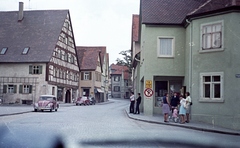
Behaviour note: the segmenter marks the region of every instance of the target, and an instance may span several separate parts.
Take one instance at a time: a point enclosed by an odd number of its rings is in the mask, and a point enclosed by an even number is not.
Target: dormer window
[[[29,50],[29,47],[28,47],[24,48],[24,49],[22,53],[23,54],[27,54]]]
[[[0,53],[2,55],[4,55],[6,52],[8,48],[4,47],[4,49],[3,47]]]

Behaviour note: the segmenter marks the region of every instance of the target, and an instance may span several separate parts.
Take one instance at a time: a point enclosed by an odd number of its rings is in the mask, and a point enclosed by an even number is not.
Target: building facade
[[[38,99],[39,95],[50,94],[55,95],[60,102],[69,103],[78,95],[78,89],[79,69],[76,54],[75,44],[69,10],[51,10],[23,11],[23,4],[21,1],[20,4],[19,11],[5,12],[1,12],[0,15],[1,20],[5,20],[0,22],[1,33],[0,40],[1,44],[0,48],[0,96],[4,103],[15,103],[32,104]]]
[[[203,0],[197,1],[191,0],[181,1],[171,0],[167,1],[161,0],[157,1],[153,0],[141,0],[140,9],[140,24],[139,31],[140,52],[139,56],[135,53],[134,61],[136,86],[135,85],[136,92],[143,92],[149,88],[153,90],[152,96],[143,96],[144,103],[143,106],[143,111],[145,115],[161,114],[161,109],[159,103],[165,93],[169,93],[170,97],[174,92],[185,95],[186,90],[190,92],[193,104],[191,112],[191,119],[233,129],[240,129],[239,123],[240,119],[236,104],[239,104],[239,95],[237,91],[240,85],[238,80],[239,76],[239,72],[236,67],[239,63],[239,54],[238,49],[239,35],[239,30],[237,24],[239,24],[239,19],[240,1],[236,0]],[[131,50],[134,50],[134,45]]]
[[[77,46],[78,59],[80,64],[80,70],[79,91],[79,96],[90,96],[95,98],[97,102],[103,102],[107,100],[108,84],[108,63],[108,55],[106,52],[106,47],[101,47]]]

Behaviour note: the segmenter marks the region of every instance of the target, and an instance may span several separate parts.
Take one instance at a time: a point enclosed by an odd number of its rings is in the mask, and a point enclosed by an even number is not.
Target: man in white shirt
[[[132,91],[130,98],[130,103],[131,101],[130,105],[130,109],[129,113],[134,113],[135,97],[133,92]]]

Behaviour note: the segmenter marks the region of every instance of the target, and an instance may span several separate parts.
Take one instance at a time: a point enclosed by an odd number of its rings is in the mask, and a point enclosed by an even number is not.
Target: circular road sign
[[[144,92],[145,96],[147,97],[151,97],[153,94],[153,90],[150,88],[146,88]]]

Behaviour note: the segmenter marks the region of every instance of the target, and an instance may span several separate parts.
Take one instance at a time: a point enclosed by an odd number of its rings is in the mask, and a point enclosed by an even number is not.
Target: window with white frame
[[[29,93],[30,91],[30,85],[23,85],[23,93]]]
[[[214,73],[201,73],[200,76],[200,95],[200,101],[223,101],[223,72],[216,72]]]
[[[84,72],[84,80],[89,80],[89,72]]]
[[[19,93],[27,94],[32,93],[32,85],[19,85]]]
[[[120,80],[119,76],[115,76],[114,79],[115,82],[121,81]]]
[[[14,85],[8,85],[8,93],[14,93]]]
[[[29,65],[29,74],[42,74],[42,66],[40,65]]]
[[[161,57],[173,57],[174,55],[174,39],[175,41],[174,37],[158,37],[158,56]]]
[[[218,21],[220,22],[215,22],[206,24],[202,24],[201,27],[202,32],[201,35],[201,39],[202,47],[201,51],[207,51],[218,50],[222,50],[223,42],[223,21]]]

